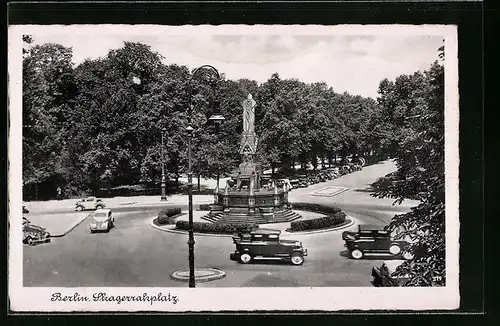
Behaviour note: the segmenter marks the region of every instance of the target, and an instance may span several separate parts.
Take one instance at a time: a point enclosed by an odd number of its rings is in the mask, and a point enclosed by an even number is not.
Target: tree
[[[69,117],[75,106],[75,99],[78,90],[76,85],[72,63],[72,50],[57,44],[34,45],[26,51],[23,60],[23,174],[24,184],[28,187],[33,186],[42,188],[46,194],[54,193],[58,185],[66,184],[72,174],[71,161],[68,150],[69,131],[72,125]],[[29,45],[32,41],[31,37],[27,36],[22,38]]]
[[[121,184],[135,184],[141,176],[141,162],[144,157],[151,158],[149,154],[153,139],[157,141],[161,128],[158,121],[154,121],[156,133],[152,134],[151,124],[147,124],[142,117],[149,118],[160,113],[154,110],[156,103],[148,102],[153,105],[145,111],[141,109],[141,104],[148,103],[147,96],[156,91],[160,76],[165,73],[161,55],[152,51],[149,46],[139,43],[125,42],[122,48],[115,50],[111,50],[105,58],[94,60],[87,60],[80,65],[76,69],[80,93],[78,99],[78,110],[74,111],[75,131],[75,138],[80,140],[81,149],[78,156],[83,175],[87,176],[86,183],[90,185],[93,190],[98,191],[104,184],[107,188]],[[137,115],[140,111],[144,116]],[[146,131],[141,134],[137,131]]]
[[[436,62],[425,73],[418,76],[421,89],[408,95],[406,111],[410,113],[402,116],[397,112],[393,112],[401,122],[400,131],[395,149],[395,159],[398,167],[396,182],[385,189],[377,191],[374,195],[378,197],[388,197],[395,198],[399,203],[406,199],[415,199],[420,201],[419,205],[415,207],[408,213],[395,216],[389,225],[393,229],[403,230],[398,237],[409,237],[413,242],[411,248],[414,258],[400,266],[397,272],[402,275],[407,274],[413,276],[408,286],[444,285],[446,281],[445,252],[445,191],[444,168],[444,68]],[[403,92],[404,83],[396,83],[394,92]]]

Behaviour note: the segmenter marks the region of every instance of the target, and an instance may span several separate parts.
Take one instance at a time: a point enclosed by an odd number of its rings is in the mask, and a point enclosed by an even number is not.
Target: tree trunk
[[[199,173],[197,177],[198,181],[198,185],[197,189],[198,187],[198,192],[202,191],[201,190],[201,183],[200,185],[201,179],[200,181],[201,176]]]
[[[275,168],[274,163],[271,164],[272,175],[271,173],[271,178],[273,178],[274,180]]]
[[[217,188],[219,188],[220,175],[218,172],[217,177]]]

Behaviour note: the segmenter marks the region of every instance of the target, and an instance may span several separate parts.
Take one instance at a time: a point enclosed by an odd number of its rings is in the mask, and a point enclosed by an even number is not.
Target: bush
[[[194,186],[193,189],[193,195],[214,195],[214,191],[213,189],[209,189],[203,188],[198,191],[197,187]],[[182,187],[180,193],[184,195],[188,195],[188,191],[189,192],[187,187]]]
[[[210,211],[211,207],[210,206],[212,205],[208,204],[200,204],[199,206],[199,210],[202,211]]]
[[[346,214],[340,211],[334,214],[319,218],[315,219],[291,222],[291,231],[298,231],[313,230],[324,229],[333,227],[341,225],[346,222]]]
[[[193,222],[193,231],[198,233],[219,234],[230,234],[242,232],[249,232],[254,229],[258,228],[257,224],[250,223],[242,224],[219,224],[213,223]],[[183,221],[181,220],[176,222],[176,229],[188,231],[189,229],[189,225],[188,221]]]
[[[336,214],[342,212],[341,208],[336,207],[323,205],[319,204],[309,203],[292,203],[291,206],[292,209],[308,211],[313,212],[319,212],[329,214]]]
[[[157,222],[162,225],[167,224],[174,224],[176,219],[172,217],[178,215],[182,212],[180,207],[166,207],[168,208],[163,208],[159,213],[158,215]]]

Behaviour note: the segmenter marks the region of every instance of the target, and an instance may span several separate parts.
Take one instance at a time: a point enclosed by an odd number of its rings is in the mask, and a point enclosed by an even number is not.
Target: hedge
[[[179,207],[166,207],[168,208],[163,208],[159,213],[158,215],[157,222],[162,225],[167,224],[174,224],[175,222],[175,218],[172,218],[172,217],[181,213],[181,208]]]
[[[329,214],[334,214],[342,212],[341,208],[336,207],[323,205],[319,204],[309,203],[292,203],[291,206],[292,209],[307,211],[314,212],[319,212]]]
[[[258,224],[249,223],[243,224],[225,224],[213,223],[193,222],[193,231],[198,233],[221,234],[230,234],[242,232],[249,232],[254,229],[258,229]],[[188,231],[189,229],[189,225],[188,221],[180,220],[176,222],[176,229]]]
[[[193,192],[192,190],[193,195],[214,195],[214,190],[212,189],[200,189],[200,191],[198,191],[197,187],[193,187]],[[181,189],[181,194],[186,195],[188,195],[189,191],[187,187],[185,187]]]
[[[210,211],[210,208],[211,204],[200,204],[199,206],[199,210],[202,211]]]
[[[324,229],[334,227],[345,223],[346,219],[346,214],[340,211],[334,214],[319,218],[307,220],[291,222],[291,231],[298,231],[313,230]]]

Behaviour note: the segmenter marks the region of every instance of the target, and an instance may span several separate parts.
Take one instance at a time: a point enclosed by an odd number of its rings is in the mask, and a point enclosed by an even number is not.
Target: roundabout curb
[[[352,226],[356,223],[354,218],[348,216],[346,217],[350,222],[344,225],[336,227],[325,229],[320,230],[308,231],[293,232],[282,231],[281,236],[285,237],[292,236],[297,236],[314,234],[332,232],[341,230]],[[158,226],[153,223],[154,217],[149,224],[152,227],[161,231],[170,233],[188,235],[188,231],[182,231],[171,228],[162,227]],[[219,234],[197,233],[195,231],[194,236],[215,237],[232,237],[232,234]]]
[[[203,283],[224,278],[226,276],[226,272],[216,268],[195,268],[195,277],[196,283]],[[177,270],[171,273],[170,275],[172,279],[180,281],[189,281],[189,269],[180,269],[182,270]]]

